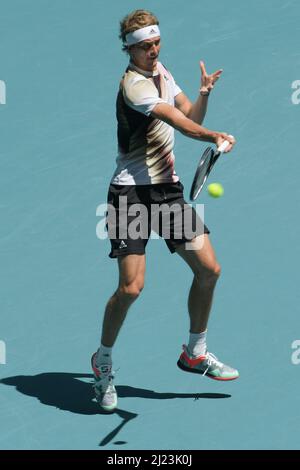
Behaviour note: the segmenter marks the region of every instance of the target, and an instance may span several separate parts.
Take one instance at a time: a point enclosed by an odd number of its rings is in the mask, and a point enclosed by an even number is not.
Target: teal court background
[[[1,191],[0,262],[0,339],[6,343],[6,364],[0,364],[0,449],[299,449],[300,366],[292,363],[292,342],[299,338],[299,137],[300,105],[292,103],[292,83],[300,78],[300,5],[297,0],[210,1],[151,1],[53,0],[0,0],[0,79],[6,83],[6,105],[0,105],[0,185]],[[177,255],[170,255],[162,239],[148,243],[146,289],[129,314],[114,352],[120,406],[114,415],[102,415],[92,398],[90,356],[98,346],[104,305],[117,284],[117,263],[108,258],[109,243],[96,238],[96,207],[104,202],[116,155],[115,101],[119,80],[128,62],[118,38],[118,21],[133,8],[149,8],[159,17],[162,34],[161,58],[189,98],[196,99],[200,79],[199,60],[204,60],[209,73],[220,68],[225,70],[211,97],[205,126],[234,134],[238,142],[234,151],[220,160],[210,180],[223,183],[225,196],[217,201],[204,194],[205,218],[223,273],[217,288],[209,329],[209,348],[223,360],[239,368],[241,376],[237,382],[221,384],[181,372],[175,365],[188,334],[187,293],[193,276]],[[176,169],[185,187],[186,197],[203,144],[176,134]]]

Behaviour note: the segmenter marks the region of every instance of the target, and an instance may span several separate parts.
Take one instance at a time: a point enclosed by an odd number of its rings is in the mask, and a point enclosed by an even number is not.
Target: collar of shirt
[[[143,70],[138,67],[132,62],[129,63],[129,68],[134,70],[148,78],[159,75],[159,73],[158,69],[157,69],[152,72],[147,71]]]

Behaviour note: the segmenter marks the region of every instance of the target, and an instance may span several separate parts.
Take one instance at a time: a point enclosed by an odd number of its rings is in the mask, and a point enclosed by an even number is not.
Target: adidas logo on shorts
[[[119,249],[123,249],[128,247],[127,246],[126,243],[122,240],[119,246]]]

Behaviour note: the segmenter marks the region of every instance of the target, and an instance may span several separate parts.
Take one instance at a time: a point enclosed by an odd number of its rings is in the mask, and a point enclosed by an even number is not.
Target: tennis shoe
[[[98,366],[96,363],[96,357],[97,353],[94,353],[91,360],[91,363],[94,375],[94,379],[95,381],[93,386],[95,393],[96,399],[98,403],[104,411],[112,412],[117,406],[117,393],[113,383],[114,375],[111,364],[105,364]]]
[[[188,372],[202,374],[200,375],[207,376],[214,380],[225,381],[236,380],[239,376],[239,372],[235,369],[223,363],[213,354],[207,351],[205,355],[194,357],[189,351],[186,345],[183,345],[183,352],[180,357],[177,363],[178,367],[183,370]]]

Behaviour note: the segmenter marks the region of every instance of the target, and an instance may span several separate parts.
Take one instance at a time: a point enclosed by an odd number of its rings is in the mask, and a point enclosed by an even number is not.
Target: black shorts
[[[106,226],[111,244],[111,251],[109,255],[112,259],[118,256],[133,254],[144,254],[147,243],[151,234],[151,230],[164,239],[171,253],[174,253],[179,246],[190,241],[197,236],[210,233],[194,208],[185,201],[183,195],[183,185],[178,182],[150,185],[110,185],[107,199],[108,207],[106,222]]]

